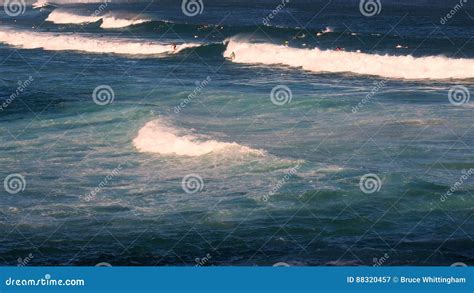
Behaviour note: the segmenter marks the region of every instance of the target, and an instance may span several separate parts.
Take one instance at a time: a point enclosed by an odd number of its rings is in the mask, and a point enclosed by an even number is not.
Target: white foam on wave
[[[111,14],[99,15],[101,16],[93,15],[89,16],[81,15],[61,9],[58,9],[51,12],[45,20],[57,24],[81,24],[94,23],[100,20],[102,20],[101,28],[121,28],[139,24],[151,21],[150,19],[130,19],[120,18]]]
[[[21,3],[25,5],[32,5],[32,7],[36,9],[48,6],[70,5],[70,4],[74,5],[75,4],[85,4],[98,3],[102,4],[106,3],[110,3],[113,1],[111,0],[18,0],[14,1],[10,0],[0,0],[0,6],[10,3],[14,2]],[[113,0],[114,3],[126,3],[130,1],[131,0]]]
[[[130,1],[128,0],[77,0],[36,0],[38,1],[32,0],[27,0],[23,2],[30,3],[30,2],[34,5],[41,5],[45,3],[49,4],[58,5],[79,4],[104,3],[112,3],[110,2],[117,3],[122,3]],[[2,4],[7,0],[0,0],[0,4]]]
[[[80,51],[95,53],[108,53],[117,54],[140,55],[172,54],[177,53],[187,48],[196,47],[202,45],[197,43],[185,43],[176,45],[176,49],[173,49],[173,45],[169,44],[145,41],[104,37],[95,37],[78,34],[61,34],[40,32],[42,33],[19,30],[0,28],[0,42],[25,49],[32,49],[41,48],[47,50],[61,51],[65,50]]]
[[[215,152],[233,152],[246,153],[256,155],[265,155],[265,151],[249,148],[251,147],[242,146],[234,142],[231,143],[212,140],[200,135],[190,134],[184,130],[178,129],[160,120],[153,120],[145,124],[139,131],[137,136],[133,141],[134,146],[141,152],[158,153],[164,155],[192,156],[193,157]]]
[[[383,76],[387,78],[408,79],[462,79],[474,77],[474,59],[455,59],[439,56],[420,57],[380,55],[355,52],[350,52],[314,49],[301,49],[265,43],[252,43],[229,38],[224,57],[231,57],[232,61],[239,63],[273,65],[286,65],[292,67],[300,67],[311,72],[350,72],[358,74]]]
[[[32,8],[35,9],[44,8],[42,7],[46,7],[51,4],[46,0],[39,0],[37,1],[32,4]]]
[[[334,32],[334,29],[331,27],[327,27],[321,32],[324,33],[329,33]]]

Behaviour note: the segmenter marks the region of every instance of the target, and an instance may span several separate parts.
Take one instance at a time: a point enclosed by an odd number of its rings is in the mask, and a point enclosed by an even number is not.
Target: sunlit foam
[[[139,131],[137,136],[133,141],[134,146],[141,152],[157,153],[164,155],[195,156],[199,156],[215,152],[234,152],[247,153],[257,155],[264,155],[263,151],[240,145],[234,142],[225,142],[209,139],[203,136],[194,134],[190,134],[185,131],[169,125],[160,120],[154,120],[145,124]]]
[[[314,72],[348,72],[367,75],[375,75],[388,78],[411,79],[462,79],[474,77],[474,59],[454,59],[441,56],[418,57],[408,56],[397,56],[370,54],[365,53],[312,49],[301,49],[265,43],[253,43],[231,39],[229,39],[224,57],[232,57],[232,62],[252,64],[275,65],[286,65],[292,67],[297,67]]]

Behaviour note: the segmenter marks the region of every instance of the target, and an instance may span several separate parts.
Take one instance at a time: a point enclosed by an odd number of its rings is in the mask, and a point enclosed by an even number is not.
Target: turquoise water
[[[313,2],[287,5],[267,27],[261,21],[279,2],[214,3],[206,1],[202,15],[186,17],[177,3],[109,4],[107,13],[124,13],[152,21],[120,28],[101,28],[101,21],[87,24],[59,24],[44,20],[55,11],[91,16],[98,4],[72,4],[35,11],[28,6],[24,15],[13,17],[0,13],[0,96],[7,106],[0,112],[1,135],[0,178],[5,179],[12,173],[24,176],[19,192],[8,192],[6,186],[0,191],[0,259],[4,265],[18,265],[18,259],[33,254],[31,265],[94,265],[103,261],[115,265],[195,265],[209,254],[207,265],[272,265],[280,261],[293,265],[374,265],[383,256],[385,265],[449,265],[455,262],[473,262],[473,180],[468,177],[445,201],[441,198],[474,166],[472,100],[455,106],[448,98],[449,89],[459,85],[472,90],[474,56],[472,6],[462,8],[450,22],[442,26],[439,19],[451,10],[451,4],[430,7],[385,3],[380,16],[364,17],[356,4]],[[358,54],[381,55],[381,62],[402,63],[389,56],[445,56],[443,60],[407,64],[406,73],[421,72],[427,78],[392,78],[386,65],[372,75],[350,72],[324,72],[290,65],[299,59],[289,55],[283,64],[260,64],[244,58],[262,59],[270,53],[235,51],[235,60],[225,59],[227,43],[280,45],[287,41],[289,48],[304,50],[346,48],[337,58],[367,58]],[[144,48],[126,48],[127,53],[112,54],[123,42],[163,45],[166,51],[144,55]],[[100,105],[93,100],[93,90],[104,84],[113,90],[113,102]],[[291,90],[291,101],[272,102],[271,91],[281,84]],[[374,193],[365,193],[359,183],[365,174],[375,174],[379,180]],[[439,72],[422,70],[435,67],[440,61],[443,75],[459,71],[462,77],[436,78]],[[199,45],[174,52],[170,49],[173,43]],[[31,80],[12,102],[8,98],[31,76]],[[372,59],[362,59],[367,68],[378,66]],[[299,57],[314,61],[306,50]],[[105,52],[84,52],[93,47]],[[83,42],[93,38],[96,47]],[[451,60],[463,57],[461,66]],[[189,174],[195,179],[183,184]],[[330,32],[316,36],[328,27]]]

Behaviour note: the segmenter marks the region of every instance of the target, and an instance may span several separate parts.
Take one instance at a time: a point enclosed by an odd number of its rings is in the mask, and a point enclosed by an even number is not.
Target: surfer
[[[345,49],[341,47],[336,47],[336,49],[334,50],[339,51],[345,51]]]
[[[176,51],[177,47],[177,46],[174,42],[172,45],[173,52]]]
[[[306,34],[302,33],[301,35],[297,35],[292,38],[294,39],[302,39],[306,37]]]
[[[235,58],[235,52],[232,52],[229,57],[230,60],[234,60]]]

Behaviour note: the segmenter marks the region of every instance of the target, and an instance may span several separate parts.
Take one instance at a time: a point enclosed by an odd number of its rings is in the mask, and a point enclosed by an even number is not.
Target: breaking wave
[[[388,78],[409,79],[465,79],[474,77],[474,59],[456,59],[440,56],[421,57],[380,55],[355,52],[350,52],[314,49],[301,49],[265,43],[253,43],[231,39],[228,42],[224,57],[231,58],[233,62],[252,64],[277,65],[286,65],[292,67],[297,67],[314,72],[329,72],[333,73],[346,72],[368,75],[374,75]]]
[[[133,141],[134,146],[141,152],[158,153],[164,155],[195,156],[199,156],[214,152],[223,152],[227,151],[245,153],[257,155],[264,155],[265,151],[249,148],[251,147],[242,146],[234,142],[231,143],[212,140],[200,135],[190,134],[186,131],[174,127],[167,124],[160,120],[154,120],[145,124],[139,131],[137,136]]]
[[[175,50],[172,44],[168,44],[155,42],[141,41],[104,37],[93,37],[77,34],[62,34],[41,32],[43,33],[0,28],[0,42],[25,49],[32,49],[41,48],[46,50],[61,51],[65,50],[76,51],[81,51],[95,53],[108,53],[117,54],[140,55],[173,54],[177,53],[185,49],[202,45],[198,43],[189,43],[177,44]]]
[[[53,10],[48,16],[46,20],[47,21],[57,24],[81,24],[94,23],[102,20],[100,27],[103,28],[121,28],[153,21],[149,19],[132,19],[120,18],[111,14],[107,14],[98,16],[94,15],[89,16],[81,15],[70,12],[63,10],[59,9],[57,10]]]

